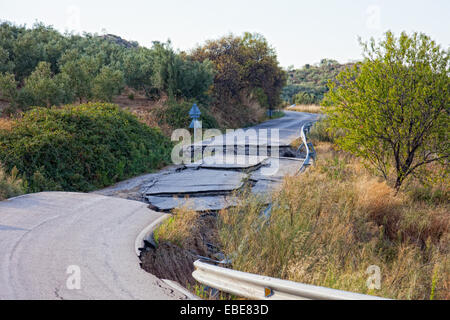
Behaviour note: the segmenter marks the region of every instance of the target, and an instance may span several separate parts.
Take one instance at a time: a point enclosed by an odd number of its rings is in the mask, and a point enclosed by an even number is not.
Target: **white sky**
[[[165,41],[170,38],[174,47],[183,50],[188,50],[208,39],[217,38],[230,32],[240,34],[246,31],[262,33],[275,48],[282,66],[294,65],[300,67],[305,64],[318,62],[323,58],[331,58],[343,62],[361,58],[361,50],[357,41],[358,35],[367,40],[371,37],[380,38],[385,31],[390,30],[398,33],[404,30],[408,32],[419,31],[428,34],[446,49],[450,43],[450,0],[390,0],[310,0],[306,1],[300,0],[161,0],[95,1],[91,0],[53,1],[42,0],[36,1],[0,0],[0,19],[30,26],[36,21],[40,21],[61,31],[69,30],[103,33],[103,29],[126,39],[138,41],[141,45],[150,46],[153,40]]]

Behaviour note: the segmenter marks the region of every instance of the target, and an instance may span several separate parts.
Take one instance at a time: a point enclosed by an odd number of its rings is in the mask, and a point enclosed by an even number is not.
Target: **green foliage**
[[[92,103],[76,106],[69,105],[62,108],[35,108],[25,113],[22,119],[18,120],[11,131],[0,131],[0,159],[9,173],[15,166],[29,183],[29,191],[54,190],[77,191],[89,191],[109,185],[117,181],[150,171],[169,162],[172,143],[159,131],[139,122],[136,117],[112,104]]]
[[[24,187],[22,181],[18,176],[18,172],[16,168],[12,169],[9,175],[5,172],[2,166],[0,166],[0,201],[4,200],[8,198],[13,197],[20,195],[24,193]]]
[[[153,47],[154,53],[154,64],[153,85],[155,89],[166,92],[170,98],[179,98],[184,97],[188,99],[195,98],[202,101],[205,98],[207,91],[213,82],[214,70],[212,63],[208,60],[201,62],[195,61],[185,55],[177,55],[171,47],[170,42],[163,44],[156,42]]]
[[[15,79],[13,74],[9,73],[0,73],[0,96],[1,98],[6,100],[10,103],[13,108],[16,106],[18,93],[17,92],[17,83]]]
[[[448,129],[450,109],[449,98],[449,66],[448,51],[443,50],[426,35],[414,33],[410,36],[403,32],[397,39],[391,32],[387,32],[385,39],[377,45],[373,39],[369,44],[363,44],[366,57],[364,61],[353,68],[342,72],[338,77],[339,86],[330,82],[330,90],[327,96],[327,104],[335,106],[328,113],[332,128],[342,128],[346,134],[338,138],[337,142],[343,149],[363,158],[387,179],[392,167],[395,172],[395,187],[398,191],[405,179],[416,172],[418,168],[432,162],[441,160],[445,162],[450,152]]]
[[[14,66],[14,64],[9,59],[9,52],[3,48],[1,46],[0,48],[0,73],[9,73],[13,72]]]
[[[231,35],[215,40],[208,40],[205,45],[196,49],[192,54],[193,58],[199,61],[204,61],[208,60],[212,61],[215,66],[216,72],[212,92],[216,102],[223,105],[242,102],[242,97],[251,94],[253,90],[258,88],[263,90],[266,97],[269,108],[276,108],[280,102],[280,93],[286,81],[286,74],[279,66],[275,52],[262,35],[246,33],[240,37]]]
[[[244,123],[253,123],[262,119],[263,113],[256,102],[266,108],[276,109],[280,103],[280,92],[286,81],[286,74],[280,67],[274,50],[262,35],[246,33],[239,37],[231,35],[217,40],[208,41],[203,47],[195,49],[193,53],[180,52],[173,49],[170,41],[165,43],[154,42],[150,49],[112,35],[101,35],[85,33],[81,36],[69,33],[61,34],[51,27],[38,23],[29,28],[2,21],[0,25],[0,73],[14,75],[7,79],[9,88],[16,86],[17,90],[14,97],[9,99],[12,112],[18,107],[23,111],[35,106],[46,106],[97,101],[112,101],[115,95],[120,94],[122,86],[127,86],[137,92],[144,92],[148,99],[153,100],[168,99],[182,101],[192,101],[204,105],[211,105],[218,112],[216,116],[223,125],[240,126]]]
[[[58,105],[62,98],[62,93],[58,83],[52,76],[49,62],[40,62],[36,68],[31,74],[25,81],[25,85],[22,90],[26,91],[29,96],[33,102],[33,104],[37,106],[48,107],[52,105]]]
[[[269,107],[268,101],[268,97],[267,96],[262,88],[255,88],[254,90],[253,88],[253,93],[256,98],[258,101],[258,102],[262,107],[267,108]]]
[[[103,67],[100,72],[93,81],[93,87],[92,89],[94,98],[101,101],[105,101],[110,102],[115,95],[119,95],[124,85],[124,78],[123,73],[119,70],[115,70],[110,67]]]
[[[287,86],[284,87],[281,94],[283,100],[291,104],[293,103],[300,104],[320,104],[325,94],[328,90],[327,84],[329,80],[334,81],[339,73],[340,72],[353,65],[352,63],[345,64],[341,64],[334,60],[322,59],[320,63],[316,65],[307,64],[300,69],[290,69],[288,72],[288,79]]]
[[[192,106],[192,102],[183,101],[179,102],[175,101],[169,101],[167,107],[164,108],[157,111],[157,115],[161,120],[172,128],[188,128],[192,120],[189,115],[189,112]],[[214,117],[209,113],[208,109],[201,106],[199,106],[201,113],[200,119],[202,122],[203,129],[218,128],[218,124]]]
[[[307,105],[316,104],[317,102],[317,97],[313,94],[305,92],[300,92],[294,96],[294,100],[293,102],[298,105],[302,105],[303,104]]]
[[[67,83],[67,88],[71,90],[74,96],[81,102],[85,99],[90,99],[92,96],[92,92],[93,82],[98,69],[99,69],[99,63],[94,57],[88,56],[83,56],[79,57],[78,51],[70,51],[63,56],[60,62],[60,66],[62,77]]]
[[[144,90],[149,98],[158,99],[164,93],[173,98],[195,99],[201,102],[206,102],[209,89],[213,83],[214,65],[208,61],[198,62],[187,55],[173,50],[170,43],[155,42],[151,48],[144,48],[113,35],[102,36],[87,34],[81,36],[69,34],[62,35],[52,28],[39,23],[28,29],[5,22],[0,24],[0,72],[13,74],[20,88],[34,72],[39,73],[45,77],[39,82],[35,75],[29,85],[35,87],[17,93],[18,104],[25,109],[33,105],[43,106],[56,103],[71,103],[76,99],[80,102],[94,100],[111,101],[114,95],[119,94],[122,87],[126,85],[137,90]],[[45,92],[38,96],[38,87],[43,87]],[[60,90],[52,88],[54,81]],[[51,72],[43,72],[44,62],[45,68]],[[53,97],[48,96],[53,91]]]
[[[335,142],[335,138],[338,136],[342,135],[342,130],[332,130],[332,127],[331,129],[329,123],[326,119],[322,119],[314,123],[309,133],[309,138],[314,142],[331,142],[331,143]]]
[[[151,50],[144,48],[140,47],[123,53],[121,59],[121,69],[124,75],[125,82],[128,86],[138,90],[145,89],[143,90],[148,91],[152,86],[152,80],[154,72],[153,70],[154,58]]]

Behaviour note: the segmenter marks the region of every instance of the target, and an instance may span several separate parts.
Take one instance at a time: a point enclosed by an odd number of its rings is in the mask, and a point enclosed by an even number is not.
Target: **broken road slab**
[[[156,179],[144,189],[144,196],[166,196],[189,195],[227,194],[242,187],[244,183],[244,179],[247,178],[247,174],[241,172],[221,170],[199,169],[185,169],[185,170],[162,176]]]
[[[217,154],[217,155],[206,157],[192,164],[187,165],[187,167],[196,167],[208,169],[213,168],[213,169],[232,170],[248,170],[255,169],[264,163],[264,162],[268,157],[265,156],[237,155]]]
[[[233,206],[237,205],[237,198],[230,196],[212,196],[184,198],[172,197],[167,197],[147,196],[146,198],[151,205],[158,211],[169,211],[175,208],[183,207],[200,212],[212,211],[216,211]]]
[[[289,175],[293,175],[297,173],[301,167],[304,159],[292,158],[272,158],[267,159],[265,164],[258,169],[252,172],[250,179],[254,181],[265,180],[281,181],[285,176]]]

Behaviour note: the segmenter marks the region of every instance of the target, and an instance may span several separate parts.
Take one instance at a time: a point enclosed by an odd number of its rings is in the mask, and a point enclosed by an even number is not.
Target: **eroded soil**
[[[192,288],[196,283],[195,279],[191,276],[194,269],[193,262],[202,257],[217,260],[218,247],[217,234],[217,220],[215,214],[205,214],[198,217],[194,230],[188,238],[184,240],[182,246],[168,242],[162,242],[158,244],[156,248],[149,245],[141,253],[142,268],[161,279],[166,279],[176,281],[185,287]]]

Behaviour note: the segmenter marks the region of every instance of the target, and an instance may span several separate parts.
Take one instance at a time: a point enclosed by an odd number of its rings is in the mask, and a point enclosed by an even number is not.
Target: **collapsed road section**
[[[183,167],[169,173],[155,176],[148,183],[144,184],[141,191],[143,199],[149,203],[154,210],[168,212],[178,207],[185,206],[190,209],[201,212],[208,211],[217,211],[232,206],[236,204],[235,192],[246,186],[255,194],[267,194],[279,185],[286,174],[295,174],[299,169],[302,163],[302,159],[290,158],[283,158],[239,156],[225,158],[225,161],[213,161],[205,159],[198,163]]]

